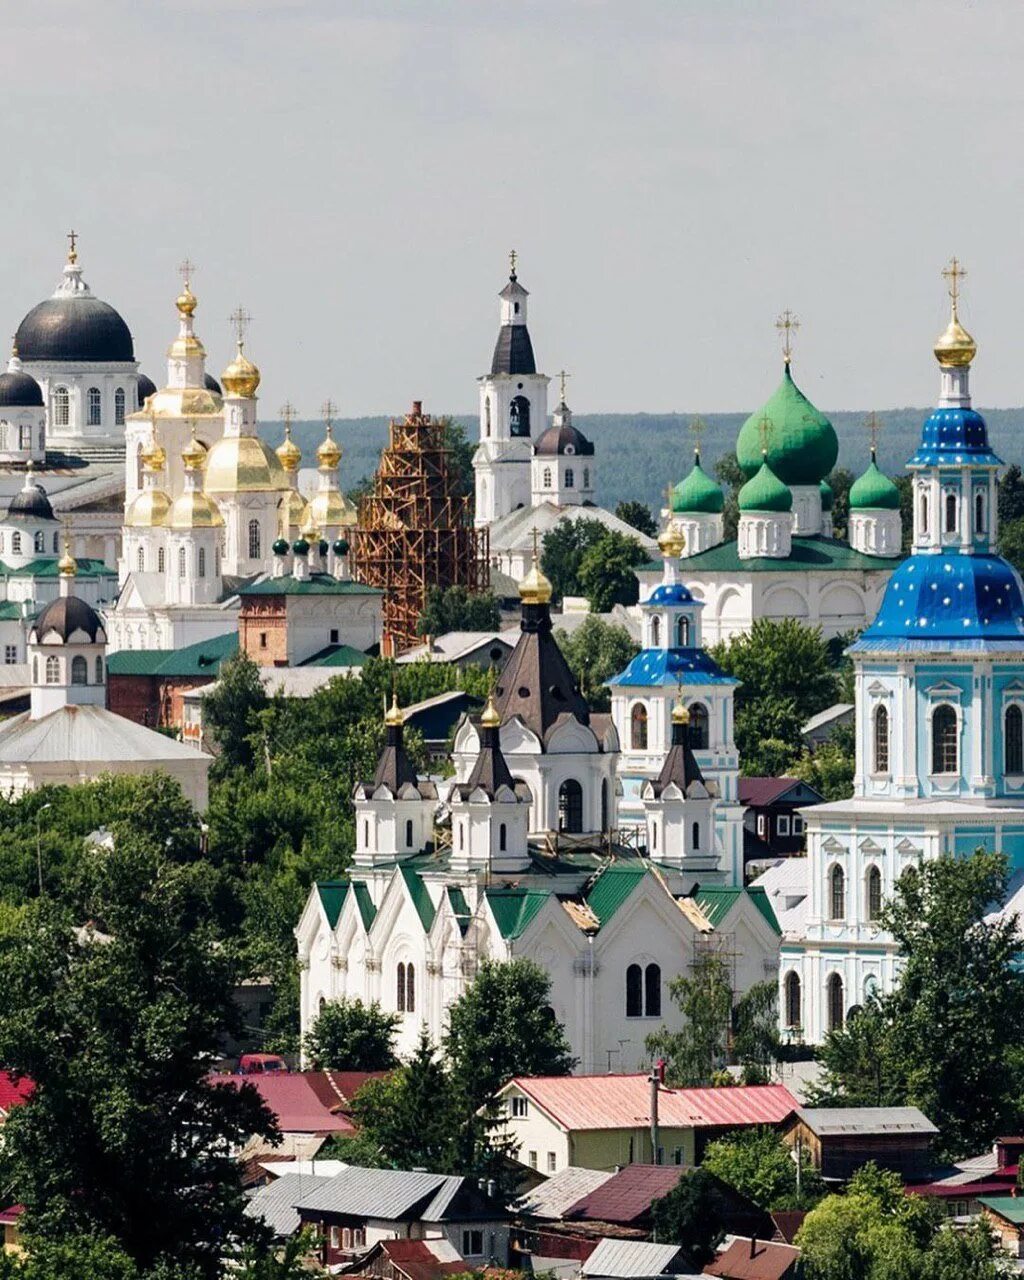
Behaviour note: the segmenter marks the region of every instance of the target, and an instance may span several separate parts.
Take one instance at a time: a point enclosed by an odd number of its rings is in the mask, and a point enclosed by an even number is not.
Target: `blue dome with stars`
[[[885,640],[961,642],[966,641],[1012,639],[1019,642],[1024,636],[1024,590],[1017,572],[998,555],[933,554],[913,556],[904,561],[890,578],[879,612],[853,648],[876,648],[872,641]]]
[[[737,680],[724,672],[704,650],[693,648],[676,648],[671,650],[645,649],[634,657],[624,671],[605,682],[610,686],[644,686],[706,684],[738,684]]]
[[[924,466],[970,464],[983,465],[1001,465],[1001,460],[989,446],[985,419],[971,408],[943,407],[934,410],[923,425],[921,441],[907,465],[911,467]]]
[[[693,604],[703,608],[703,602],[696,601],[687,587],[682,584],[663,584],[658,585],[645,602],[645,606],[676,606]]]

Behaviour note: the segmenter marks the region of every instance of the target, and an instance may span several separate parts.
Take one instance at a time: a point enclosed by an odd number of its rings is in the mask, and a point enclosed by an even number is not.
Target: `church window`
[[[125,410],[126,404],[124,388],[117,388],[114,395],[115,425],[123,425],[125,420]]]
[[[844,920],[846,913],[845,874],[842,868],[837,865],[832,868],[829,877],[829,919],[835,921]]]
[[[608,783],[606,779],[603,779],[601,785],[601,831],[609,831]]]
[[[415,973],[414,966],[411,962],[406,965],[406,980],[405,1011],[409,1013],[415,1012]]]
[[[157,564],[158,572],[162,574],[165,572],[165,551],[163,547],[159,547],[158,550],[158,566]]]
[[[946,532],[955,532],[957,527],[957,496],[953,493],[947,493],[945,496],[945,526]]]
[[[570,489],[574,488],[574,470],[571,468],[566,468],[565,473],[565,488]]]
[[[136,487],[139,488],[143,487],[144,477],[143,452],[143,444],[140,440],[136,450]]]
[[[255,519],[249,521],[248,528],[248,553],[250,558],[259,558],[261,555],[261,533],[259,521]]]
[[[692,825],[692,847],[694,851],[698,851],[700,848],[700,823],[695,821]]]
[[[12,552],[19,555],[21,551],[21,536],[19,532],[15,532],[12,536]]]
[[[659,965],[653,963],[646,966],[644,978],[645,1017],[661,1017],[661,971]]]
[[[88,414],[87,421],[89,426],[98,426],[101,422],[101,394],[99,388],[93,387],[88,390],[87,396]]]
[[[1024,715],[1019,705],[1014,704],[1007,709],[1004,718],[1004,740],[1005,772],[1009,774],[1024,774]]]
[[[784,988],[785,1025],[790,1028],[798,1027],[801,1023],[802,1014],[801,1005],[801,982],[798,974],[794,971],[789,971],[785,977]]]
[[[368,820],[364,821],[363,832],[363,843],[365,848],[369,848],[370,842],[370,824]]]
[[[0,554],[4,553],[5,547],[5,539],[4,534],[0,531]]]
[[[403,961],[398,963],[396,971],[396,1008],[398,1012],[405,1012],[406,990],[406,967]]]
[[[60,683],[60,666],[58,657],[54,655],[50,655],[46,658],[45,671],[45,680],[48,685]]]
[[[558,828],[560,832],[571,833],[580,833],[583,829],[583,800],[581,783],[574,779],[566,779],[560,786],[558,798]]]
[[[531,433],[530,426],[530,402],[525,396],[519,395],[511,400],[509,416],[509,428],[511,437],[529,437]]]
[[[657,851],[658,843],[658,827],[657,822],[653,822],[651,830],[652,844],[652,852]]]
[[[458,825],[458,847],[460,852],[464,850],[465,842],[465,834],[464,825],[460,822]]]
[[[932,774],[955,774],[959,773],[958,754],[958,727],[956,710],[949,704],[941,704],[932,712]]]
[[[844,990],[842,977],[837,973],[832,973],[826,983],[827,1031],[837,1031],[842,1029],[844,1024]]]
[[[590,475],[589,468],[585,467],[583,471],[583,489],[590,489]]]
[[[58,386],[53,392],[53,419],[56,426],[65,426],[69,425],[70,407],[70,400],[68,388],[63,386]]]
[[[55,531],[52,538],[52,550],[55,555],[59,550],[59,534]]]
[[[921,534],[927,534],[928,530],[928,501],[927,494],[922,493],[920,497],[919,508],[919,516],[920,530]]]
[[[45,553],[45,534],[41,531],[35,531],[33,543],[35,553]]]
[[[491,403],[489,395],[485,400],[485,436],[489,437],[491,434]]]
[[[631,964],[627,967],[626,976],[626,1018],[640,1018],[643,1013],[643,977],[641,966],[637,964]]]
[[[648,713],[645,705],[641,703],[634,706],[631,713],[631,744],[633,750],[645,750],[648,745]]]
[[[552,472],[550,467],[545,467],[543,471],[543,487],[549,490],[552,486]]]
[[[19,428],[19,448],[23,450],[31,449],[32,441],[32,429],[30,425],[21,425]]]
[[[880,869],[876,866],[870,866],[866,875],[866,897],[867,919],[875,922],[880,917],[882,906],[882,879]]]
[[[198,550],[198,576],[203,579],[206,575],[206,551],[205,547],[200,547]]]
[[[687,617],[683,616],[678,618],[676,626],[677,637],[676,637],[677,647],[682,648],[689,647],[690,639],[690,622]]]
[[[139,572],[145,572],[145,551],[144,547],[140,546],[137,553],[137,568]]]
[[[659,616],[654,616],[651,621],[651,631],[652,647],[660,647],[660,630],[661,628]]]
[[[408,819],[406,822],[405,831],[405,843],[407,848],[411,848],[413,844],[414,832],[414,825],[412,820]]]
[[[71,683],[74,685],[84,685],[88,684],[87,663],[85,657],[78,655],[73,658],[71,666]]]
[[[101,655],[97,655],[95,662],[95,682],[98,684],[104,684],[104,670],[103,659]]]
[[[507,848],[507,827],[505,823],[501,823],[499,826],[499,851],[505,852]]]
[[[38,684],[39,680],[39,674],[38,657],[33,657],[33,682]]]
[[[16,645],[7,644],[4,648],[4,659],[5,665],[13,665],[17,663],[18,654]]]
[[[880,774],[885,774],[889,772],[889,716],[887,707],[882,704],[875,708],[873,724],[873,772]]]
[[[186,550],[183,546],[178,549],[178,575],[179,579],[185,579],[187,568],[187,559]]]
[[[975,496],[975,532],[981,534],[985,532],[985,494],[979,491]]]
[[[695,750],[706,750],[709,746],[709,714],[706,706],[698,702],[693,704],[689,708],[689,736],[691,748]]]

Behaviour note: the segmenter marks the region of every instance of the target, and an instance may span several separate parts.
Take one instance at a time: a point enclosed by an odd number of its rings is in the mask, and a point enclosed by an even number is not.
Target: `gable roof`
[[[682,1250],[679,1244],[662,1244],[645,1241],[615,1239],[606,1237],[601,1239],[592,1253],[581,1265],[581,1275],[596,1277],[610,1277],[614,1280],[645,1280],[670,1272],[678,1277],[681,1273],[675,1264]]]
[[[353,1134],[356,1128],[342,1112],[341,1106],[334,1107],[325,1103],[311,1086],[307,1073],[272,1073],[263,1075],[214,1075],[208,1078],[214,1086],[239,1088],[247,1084],[254,1087],[276,1118],[281,1133]]]
[[[382,1255],[387,1259],[394,1271],[410,1280],[432,1280],[439,1276],[466,1273],[468,1265],[452,1244],[444,1238],[429,1239],[388,1239],[379,1241],[362,1257],[342,1268],[340,1274],[373,1274],[368,1265]]]
[[[289,1172],[279,1176],[257,1190],[244,1206],[246,1216],[256,1219],[262,1219],[278,1239],[290,1237],[298,1231],[300,1224],[299,1215],[294,1206],[298,1198],[313,1186],[331,1179],[318,1175]]]
[[[738,797],[741,804],[757,807],[765,807],[789,800],[788,792],[805,789],[818,799],[803,800],[802,803],[824,803],[824,796],[809,784],[798,778],[790,777],[771,778],[754,776],[745,778],[741,776],[738,781]]]
[[[516,1211],[525,1216],[556,1221],[562,1218],[568,1209],[614,1176],[611,1171],[589,1169],[579,1166],[568,1165],[525,1193],[516,1204]]]
[[[34,1083],[30,1078],[23,1076],[16,1080],[8,1070],[0,1070],[0,1113],[6,1115],[12,1108],[25,1102],[31,1097],[35,1087]]]
[[[985,1196],[979,1197],[979,1203],[1011,1224],[1024,1227],[1024,1199],[1010,1195],[1006,1196]]]
[[[726,1278],[730,1280],[781,1280],[800,1259],[801,1250],[791,1245],[741,1237],[732,1241],[724,1251],[705,1267],[704,1274]]]
[[[448,1218],[454,1199],[467,1180],[463,1177],[389,1169],[374,1169],[350,1166],[323,1185],[303,1193],[295,1207],[301,1211],[320,1211],[341,1215],[388,1220],[406,1220],[414,1218],[434,1222]]]
[[[486,888],[485,896],[502,937],[507,940],[520,937],[551,895],[548,890],[539,890]]]
[[[603,927],[631,895],[637,886],[647,874],[647,866],[641,863],[612,862],[600,872],[586,896],[586,903]]]
[[[400,871],[413,903],[425,932],[429,932],[435,917],[436,909],[424,882],[415,870],[407,866],[401,866]]]
[[[799,1108],[797,1116],[812,1132],[821,1137],[837,1137],[857,1135],[937,1135],[938,1129],[918,1108],[911,1106],[899,1107]]]
[[[685,1170],[680,1166],[629,1164],[599,1187],[584,1196],[566,1211],[566,1219],[629,1224],[647,1215],[653,1201],[666,1195],[676,1186]]]
[[[707,887],[698,889],[694,899],[701,911],[714,928],[718,928],[740,898],[745,896],[750,900],[776,934],[781,934],[781,929],[765,887],[757,886],[750,886],[746,888],[732,887]]]

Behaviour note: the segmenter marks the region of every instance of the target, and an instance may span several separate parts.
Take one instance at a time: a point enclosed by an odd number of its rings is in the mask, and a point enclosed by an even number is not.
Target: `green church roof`
[[[748,477],[755,476],[762,461],[761,423],[765,418],[771,423],[767,443],[769,464],[779,479],[787,485],[814,485],[831,473],[838,456],[838,440],[831,422],[807,398],[795,384],[787,363],[780,386],[764,405],[747,419],[739,433],[736,450],[738,463]]]
[[[752,479],[748,480],[739,491],[738,504],[741,512],[787,512],[792,509],[793,499],[789,489],[774,472],[766,458]]]
[[[699,455],[697,453],[692,470],[673,490],[671,496],[671,511],[675,514],[689,513],[712,514],[722,513],[724,506],[724,495],[722,489],[701,467]]]
[[[849,504],[851,509],[875,509],[898,510],[900,505],[899,491],[895,483],[879,469],[873,451],[871,461],[867,469],[852,485],[849,494]]]

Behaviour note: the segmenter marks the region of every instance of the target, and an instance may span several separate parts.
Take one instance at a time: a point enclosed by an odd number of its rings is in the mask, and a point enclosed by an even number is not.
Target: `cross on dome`
[[[510,273],[510,279],[515,280],[516,278],[516,270],[518,259],[518,253],[514,248],[509,251]]]
[[[866,420],[865,425],[871,441],[871,451],[873,458],[877,449],[878,439],[883,427],[883,424],[876,413],[872,411]]]
[[[291,425],[297,415],[297,411],[290,401],[286,401],[281,407],[279,411],[279,416],[284,422],[288,431],[290,431]]]
[[[565,405],[566,393],[566,380],[572,375],[563,369],[559,371],[558,376],[560,380],[560,402]]]
[[[952,305],[954,317],[957,312],[960,288],[960,282],[967,273],[966,269],[962,267],[957,257],[953,255],[948,266],[941,273],[948,283],[948,290]]]
[[[707,425],[701,417],[695,416],[690,423],[688,429],[694,440],[694,452],[699,461],[701,436],[707,431]]]
[[[765,413],[758,422],[757,427],[762,449],[762,454],[766,456],[768,451],[770,441],[774,426],[770,417]]]
[[[782,336],[782,347],[785,364],[790,365],[793,347],[793,335],[801,327],[797,318],[787,307],[776,321],[776,327]]]
[[[334,426],[337,406],[329,397],[321,406],[321,414],[329,432]]]
[[[73,264],[77,262],[77,250],[76,246],[79,235],[74,229],[71,229],[66,237],[69,241],[68,262]]]
[[[190,288],[191,279],[196,267],[187,256],[179,265],[178,271],[182,278],[186,290]]]
[[[240,305],[235,308],[229,317],[229,322],[235,331],[237,343],[241,346],[244,341],[247,329],[252,319],[251,315]]]

